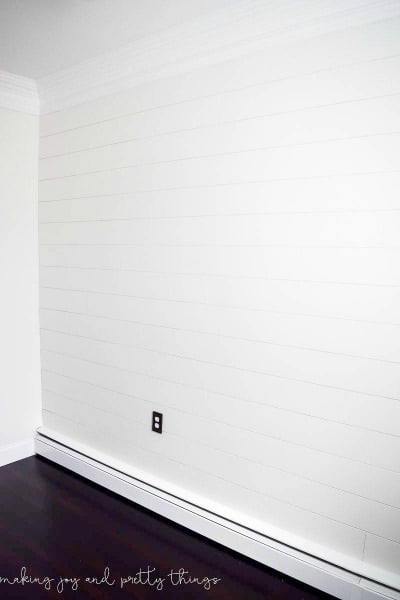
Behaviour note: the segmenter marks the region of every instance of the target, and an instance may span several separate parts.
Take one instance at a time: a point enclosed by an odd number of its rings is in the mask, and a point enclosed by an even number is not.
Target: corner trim
[[[39,96],[37,86],[35,81],[31,79],[13,74],[5,71],[0,71],[0,108],[5,108],[31,114],[38,115],[40,111],[39,108]]]
[[[137,479],[125,474],[49,437],[38,432],[35,439],[35,449],[37,454],[46,458],[154,512],[214,541],[298,580],[343,600],[365,600],[400,599],[400,594],[392,589],[362,577],[257,533]]]
[[[0,467],[4,466],[13,462],[27,458],[35,454],[34,443],[34,437],[26,439],[19,442],[2,447],[0,447]]]

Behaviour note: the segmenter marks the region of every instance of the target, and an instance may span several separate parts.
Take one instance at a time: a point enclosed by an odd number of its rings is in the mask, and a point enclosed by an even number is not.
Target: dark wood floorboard
[[[332,598],[207,540],[39,457],[32,457],[0,468],[0,597],[9,600],[38,598],[139,599],[232,600],[328,600]],[[174,585],[167,573],[180,569],[201,580],[217,577],[219,582],[206,589],[206,582]],[[8,584],[1,578],[20,579],[23,566],[28,578],[39,578],[41,582]],[[120,589],[121,578],[134,577],[142,569],[142,583],[127,583]],[[106,581],[101,582],[106,566],[111,571]],[[156,578],[164,578],[162,589],[157,590]],[[49,591],[45,590],[46,577],[52,578]],[[57,590],[61,578],[69,579],[61,587]],[[100,583],[84,581],[94,576]],[[148,569],[153,570],[148,581],[145,574]],[[74,591],[74,578],[80,578]],[[178,575],[173,575],[174,582],[178,582]]]

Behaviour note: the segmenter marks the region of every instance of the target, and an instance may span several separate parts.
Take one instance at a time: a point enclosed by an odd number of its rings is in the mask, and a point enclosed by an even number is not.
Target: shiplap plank
[[[199,443],[194,439],[171,433],[166,423],[162,447],[155,447],[146,425],[111,413],[102,411],[83,403],[79,403],[50,392],[44,392],[44,409],[85,424],[88,420],[95,428],[105,431],[109,427],[114,431],[118,431],[122,439],[134,439],[136,445],[146,451],[158,454],[164,453],[171,459],[216,476],[223,474],[224,479],[277,500],[377,535],[382,535],[394,541],[400,540],[400,522],[398,509],[357,496],[350,501],[347,493],[283,471],[278,471],[262,464],[245,458],[237,453],[213,448],[203,442]],[[190,427],[191,420],[183,418],[180,423]]]
[[[197,154],[208,154],[244,151],[266,146],[273,147],[292,145],[304,145],[323,140],[374,135],[400,130],[399,94],[356,103],[347,103],[300,112],[263,117],[251,118],[184,130],[180,112],[176,116],[176,123],[167,118],[172,130],[168,135],[151,137],[140,139],[134,125],[130,133],[129,125],[123,123],[121,127],[123,133],[121,139],[107,145],[100,143],[98,148],[86,149],[88,143],[83,142],[78,152],[61,154],[51,158],[42,158],[40,165],[40,179],[52,178],[99,170],[103,168],[117,168],[129,165],[182,159],[191,155],[193,147],[197,149]],[[286,95],[290,98],[297,97],[297,89],[295,88]],[[197,110],[194,106],[190,114],[197,114]],[[313,90],[309,90],[310,96],[314,98]],[[400,58],[397,70],[400,74]],[[261,104],[265,106],[265,99],[261,99]],[[271,95],[270,90],[266,94],[269,99]],[[232,107],[231,99],[226,99]],[[244,107],[248,104],[244,99]],[[400,88],[400,75],[398,84]]]
[[[196,387],[193,383],[183,383],[172,379],[166,375],[148,374],[95,363],[52,352],[43,351],[43,368],[66,378],[86,382],[94,386],[120,394],[137,397],[153,405],[155,397],[162,406],[179,409],[214,421],[219,420],[235,427],[245,427],[265,435],[264,424],[268,413],[290,412],[318,419],[326,420],[349,426],[370,429],[372,420],[377,431],[398,436],[398,416],[399,406],[397,401],[380,398],[379,403],[383,410],[377,410],[377,403],[374,398],[332,388],[320,389],[310,384],[293,382],[260,374],[230,371],[224,387],[231,395],[209,391],[205,385]],[[282,430],[280,439],[271,430],[268,437],[299,446],[297,442],[291,440],[286,431]],[[310,438],[301,445],[322,452]],[[336,450],[336,455],[355,461],[344,454],[339,446]],[[210,386],[218,386],[218,382],[206,382]],[[300,403],[299,394],[305,399]]]
[[[189,438],[221,450],[236,454],[239,446],[243,457],[254,462],[264,464],[272,468],[373,500],[400,508],[400,474],[395,477],[396,486],[391,486],[393,474],[375,467],[313,450],[264,435],[261,423],[269,418],[269,413],[275,411],[269,407],[257,405],[253,408],[256,414],[253,418],[255,429],[241,427],[243,417],[238,404],[221,397],[218,403],[220,411],[225,410],[226,417],[223,422],[212,418],[213,410],[208,413],[203,405],[202,415],[197,414],[199,409],[191,393],[187,393],[184,405],[176,404],[177,408],[165,406],[163,400],[158,400],[160,407],[167,411],[167,431],[178,436],[185,436],[185,431],[190,431]],[[130,395],[49,371],[44,371],[42,381],[43,389],[76,402],[80,402],[101,411],[123,417],[134,410],[133,420],[147,428],[152,400],[136,396],[137,388],[133,389]],[[207,404],[215,401],[212,397]],[[242,401],[242,410],[246,407]],[[192,427],[195,422],[199,427]],[[220,404],[225,400],[224,407]]]
[[[40,285],[45,288],[72,289],[91,292],[108,293],[169,301],[203,303],[225,307],[303,316],[351,319],[360,322],[371,321],[388,325],[400,323],[400,289],[392,283],[397,272],[392,268],[390,280],[382,280],[374,250],[348,250],[347,273],[350,266],[354,280],[344,281],[342,269],[339,280],[328,283],[324,277],[320,281],[308,279],[311,270],[304,270],[304,263],[296,261],[305,279],[300,279],[297,271],[292,280],[282,279],[283,273],[278,271],[278,278],[214,275],[197,273],[151,272],[136,270],[105,269],[92,267],[42,266],[40,270]],[[338,255],[337,250],[318,249],[318,254],[326,257],[326,252]],[[382,250],[382,256],[397,256],[397,251]],[[365,264],[377,265],[376,271],[363,268]],[[63,258],[68,265],[69,257],[63,254]],[[339,262],[344,270],[345,260]],[[355,277],[361,273],[366,277]],[[315,250],[307,250],[311,255]],[[364,301],[368,294],[368,304]]]
[[[208,473],[180,463],[172,463],[168,458],[154,454],[150,455],[138,446],[133,445],[130,438],[128,445],[138,458],[138,462],[150,472],[154,470],[156,460],[158,477],[160,480],[160,463],[163,467],[162,472],[166,487],[170,478],[181,492],[182,497],[195,497],[197,502],[209,507],[210,501],[207,492],[212,494],[211,506],[214,512],[222,511],[225,517],[242,522],[254,530],[286,541],[301,547],[302,540],[307,533],[309,539],[315,546],[319,554],[324,554],[324,548],[319,544],[321,533],[325,537],[336,551],[360,558],[362,554],[364,535],[361,531],[296,507],[287,505],[227,481],[221,477],[213,477]],[[84,439],[86,444],[95,448],[101,446],[104,452],[124,461],[126,441],[95,429],[89,424],[83,424],[44,410],[44,425],[77,442]],[[249,513],[242,513],[242,506],[249,506]],[[286,528],[288,522],[291,527],[291,533]],[[228,498],[232,498],[227,507]],[[191,490],[185,495],[187,489]]]
[[[333,213],[329,214],[317,213],[227,216],[223,219],[204,217],[186,221],[183,228],[180,219],[134,221],[40,224],[41,244],[100,245],[141,245],[162,244],[176,246],[182,243],[191,246],[223,245],[239,246],[233,250],[247,263],[255,263],[251,256],[246,256],[246,252],[256,252],[259,257],[263,259],[263,250],[242,248],[243,245],[280,246],[290,245],[315,246],[367,246],[398,245],[398,232],[400,228],[400,211],[371,212],[357,213]],[[391,266],[392,262],[384,258],[382,263]]]
[[[273,354],[274,365],[266,362],[270,356],[260,356],[260,366],[257,372],[255,360],[252,365],[254,372],[246,368],[246,360],[241,353],[235,365],[232,359],[227,364],[211,362],[212,356],[207,360],[162,352],[130,346],[122,346],[54,332],[41,330],[42,347],[46,350],[60,352],[68,356],[85,359],[90,356],[89,360],[100,365],[107,365],[157,377],[170,379],[186,384],[198,387],[211,385],[215,391],[233,395],[238,388],[235,384],[242,374],[269,375],[286,378],[290,359],[286,354],[287,364],[279,364],[277,354]],[[284,416],[278,413],[276,422],[269,421],[265,426],[276,433],[278,425],[283,434],[293,436],[292,440],[305,445],[314,444],[320,449],[356,457],[360,460],[398,472],[400,468],[400,438],[387,436],[376,432],[363,430],[355,431],[344,428],[337,423],[317,422],[307,416],[295,414]],[[310,375],[318,385],[333,387],[330,381],[335,380],[338,388],[338,373],[331,374],[326,371],[333,366],[329,361],[321,359],[313,361],[311,372],[307,372],[307,364],[295,365],[300,375]],[[299,350],[292,360],[299,359]],[[334,362],[335,367],[340,360],[336,357]],[[250,376],[254,384],[258,378]],[[348,378],[354,377],[354,370]],[[267,371],[265,363],[271,370]],[[273,366],[277,372],[272,371]],[[366,369],[365,378],[368,374]]]
[[[95,338],[100,338],[122,344],[130,343],[153,344],[158,341],[161,348],[174,340],[178,347],[186,348],[185,339],[198,339],[196,346],[209,339],[222,344],[241,340],[280,347],[284,346],[313,351],[371,359],[371,370],[375,368],[374,361],[382,361],[400,366],[399,325],[376,323],[362,323],[354,321],[272,313],[199,304],[176,302],[166,303],[160,300],[121,297],[117,299],[106,295],[97,298],[95,294],[44,289],[42,293],[44,306],[48,308],[42,315],[42,327]],[[93,316],[88,306],[97,306],[97,316]],[[110,315],[110,306],[118,302],[118,313],[114,310]]]
[[[72,153],[81,155],[84,150],[99,148],[105,149],[114,144],[125,144],[130,140],[143,141],[147,138],[174,136],[180,132],[203,128],[223,134],[229,122],[236,123],[239,130],[233,129],[233,133],[238,133],[240,129],[260,135],[257,125],[268,128],[270,144],[276,143],[312,140],[316,136],[337,137],[338,130],[329,124],[329,119],[340,119],[343,124],[341,131],[343,135],[355,135],[374,131],[378,133],[388,127],[388,117],[392,117],[395,125],[398,119],[397,105],[398,101],[397,91],[399,86],[393,78],[383,79],[378,89],[371,84],[370,72],[366,72],[364,85],[359,82],[358,88],[350,87],[345,78],[338,76],[336,94],[332,99],[332,90],[322,86],[319,99],[311,89],[309,99],[305,96],[300,110],[297,98],[285,91],[286,103],[283,107],[276,94],[281,92],[282,83],[262,85],[254,88],[235,91],[212,98],[204,98],[183,104],[161,107],[155,110],[126,116],[116,119],[74,129],[40,139],[42,167],[48,169],[61,163],[50,158]],[[400,61],[398,57],[382,61],[382,70],[392,67],[395,77]],[[366,125],[368,112],[376,113],[376,119],[371,128]],[[354,66],[347,76],[354,78]],[[296,86],[297,81],[292,81],[292,87]]]
[[[225,216],[240,214],[262,214],[295,212],[322,212],[377,210],[400,210],[400,202],[397,192],[400,181],[400,173],[375,174],[333,177],[329,179],[329,186],[324,178],[245,183],[241,185],[230,185],[168,190],[159,190],[145,193],[119,194],[46,202],[42,200],[39,204],[40,222],[66,222],[83,220],[142,219],[168,219],[172,217]]]
[[[105,261],[106,255],[95,257],[104,260],[94,263],[89,260],[87,250],[92,254],[92,248],[80,248],[80,255],[77,249],[65,247],[41,247],[41,286],[46,287],[116,293],[163,300],[202,302],[230,307],[288,313],[345,318],[360,321],[373,321],[398,324],[400,320],[399,288],[392,285],[368,285],[325,280],[320,281],[288,280],[259,277],[220,275],[203,275],[199,273],[172,272],[168,269],[151,271],[137,269],[121,268],[121,263],[116,261],[114,268]],[[143,261],[142,267],[146,266],[147,252],[140,255]]]
[[[116,169],[95,171],[68,177],[40,180],[39,190],[43,200],[53,200],[100,194],[140,191],[144,189],[185,187],[208,184],[210,185],[271,179],[291,179],[307,177],[327,177],[338,174],[400,171],[400,133],[395,132],[391,135],[386,134],[369,138],[356,138],[297,146],[263,149],[255,149],[248,152],[234,152],[230,154],[194,154],[186,159],[134,165]],[[288,164],[292,165],[288,174]]]

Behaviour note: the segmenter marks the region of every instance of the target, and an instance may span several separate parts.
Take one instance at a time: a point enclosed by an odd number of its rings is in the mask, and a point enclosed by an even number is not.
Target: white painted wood
[[[218,112],[210,115],[210,108],[215,110],[216,98],[210,98],[156,110],[80,128],[43,138],[42,153],[47,149],[48,157],[42,158],[42,177],[63,176],[100,168],[103,163],[109,168],[133,163],[180,158],[190,154],[190,148],[197,147],[199,153],[237,151],[266,146],[266,139],[269,147],[310,143],[323,140],[379,134],[400,129],[400,116],[397,109],[399,96],[375,88],[370,92],[374,99],[348,100],[348,82],[337,84],[338,97],[342,85],[344,89],[338,103],[334,102],[325,88],[327,106],[319,99],[322,106],[318,107],[313,89],[307,88],[310,100],[304,99],[304,104],[311,106],[299,111],[297,93],[298,81],[292,81],[285,91],[295,107],[278,105],[282,84],[266,85],[227,94],[218,96]],[[271,106],[274,92],[277,97],[276,106]],[[224,112],[223,107],[227,102],[231,113]],[[367,119],[374,115],[372,125]],[[400,59],[396,63],[400,67]]]
[[[236,373],[232,370],[228,371],[230,377],[225,386],[231,395],[208,391],[190,384],[186,385],[167,377],[162,378],[155,376],[105,366],[44,351],[43,356],[44,369],[72,379],[85,382],[108,391],[116,390],[116,393],[151,402],[153,397],[159,398],[160,404],[175,408],[181,407],[190,413],[215,420],[219,420],[240,427],[243,412],[248,408],[247,412],[255,415],[248,428],[257,431],[261,430],[259,424],[265,422],[265,412],[286,411],[338,422],[346,425],[367,427],[369,422],[366,416],[358,420],[353,407],[358,408],[358,413],[362,412],[361,407],[375,418],[377,430],[396,432],[396,425],[392,428],[388,417],[397,407],[396,401],[380,400],[380,404],[388,408],[384,410],[385,417],[380,418],[375,399],[366,396],[353,394],[330,388],[325,389],[323,394],[316,386],[287,381],[257,374]],[[307,400],[300,408],[296,402],[295,389],[302,390]],[[313,440],[307,439],[302,443],[306,446],[316,446]],[[295,442],[283,431],[283,441]],[[228,406],[232,406],[232,412],[229,417],[225,416]],[[270,436],[279,439],[278,433],[271,429]],[[274,400],[266,401],[263,396],[272,396]],[[341,448],[335,451],[340,454],[344,453]],[[258,393],[251,393],[254,386]]]
[[[302,214],[290,214],[225,216],[225,219],[206,218],[187,219],[183,228],[181,220],[172,218],[164,221],[132,221],[81,223],[55,223],[40,225],[41,240],[43,244],[110,245],[157,245],[178,246],[183,245],[206,246],[210,245],[225,246],[238,246],[237,252],[252,251],[242,246],[320,246],[346,247],[351,246],[395,246],[400,222],[400,211],[373,211],[360,213]],[[258,249],[258,254],[263,258],[262,250]],[[356,222],[360,226],[356,230]]]
[[[42,331],[41,337],[43,349],[59,351],[78,357],[85,358],[89,356],[93,360],[132,369],[135,362],[146,370],[157,371],[159,361],[161,374],[168,363],[182,380],[187,381],[192,377],[201,378],[201,374],[210,369],[218,372],[217,366],[222,372],[227,369],[265,374],[288,379],[310,382],[318,385],[332,387],[397,399],[396,376],[400,367],[396,364],[378,362],[374,363],[366,358],[350,357],[345,356],[311,351],[307,349],[265,344],[262,345],[243,339],[227,341],[219,338],[193,334],[187,334],[183,341],[171,334],[162,347],[161,331],[157,336],[153,345],[136,343],[122,344],[105,341],[100,338],[92,338],[49,331]],[[393,457],[394,464],[397,464],[398,457]],[[344,367],[351,362],[351,369]],[[398,443],[394,440],[388,443]]]
[[[194,360],[171,354],[128,347],[124,348],[79,338],[72,339],[67,335],[42,332],[42,345],[44,350],[63,354],[85,360],[90,356],[90,361],[100,365],[109,365],[135,372],[143,373],[154,377],[169,378],[182,384],[192,384],[200,388],[203,382],[213,377],[213,392],[234,395],[240,380],[247,378],[254,382],[263,377],[276,377],[276,375],[261,371],[241,369],[218,363]],[[290,424],[283,416],[280,426],[281,432],[297,443],[307,444],[328,451],[355,458],[395,471],[399,470],[398,438],[391,438],[381,434],[359,431],[356,438],[355,433],[329,423],[316,423],[300,417],[293,416]],[[276,432],[277,422],[269,422],[264,425],[267,431]],[[327,368],[327,364],[321,363],[315,366],[315,370]],[[318,383],[323,389],[331,387],[328,383]],[[340,445],[336,442],[340,438]]]
[[[103,91],[98,74],[83,85],[84,68],[48,81],[46,105],[61,109],[41,118],[40,205],[40,287],[44,425],[55,437],[64,435],[75,449],[87,445],[91,454],[126,464],[129,473],[140,472],[147,483],[160,478],[179,487],[181,496],[209,509],[215,503],[240,523],[326,560],[356,572],[363,581],[352,593],[352,600],[368,599],[377,593],[367,580],[396,587],[399,575],[397,547],[400,543],[400,352],[399,251],[400,203],[399,20],[385,18],[318,35],[273,41],[264,20],[240,51],[239,37],[230,47],[201,61],[153,72],[147,81],[134,74],[136,86],[95,100],[92,85],[96,78]],[[157,437],[150,429],[151,410],[164,412],[165,433]],[[62,91],[69,81],[73,89],[69,98]],[[76,98],[82,103],[63,109]]]
[[[287,165],[292,164],[290,179],[334,176],[338,173],[345,174],[376,172],[392,172],[400,169],[400,134],[396,132],[392,135],[376,136],[372,144],[364,138],[326,142],[319,142],[312,145],[285,147],[274,149],[255,149],[248,153],[204,154],[180,160],[142,164],[96,171],[89,168],[87,173],[64,178],[42,179],[39,188],[43,200],[56,200],[101,194],[133,192],[157,188],[167,188],[229,184],[233,182],[244,183],[255,180],[271,180],[288,178]],[[393,238],[389,238],[389,242],[393,244]],[[215,239],[211,231],[211,239]],[[300,239],[304,239],[299,231]]]
[[[28,114],[39,115],[39,97],[36,82],[32,79],[4,71],[0,71],[0,108],[9,109]]]
[[[315,473],[312,479],[306,476],[298,463],[291,471],[288,461],[280,465],[268,458],[264,460],[262,452],[268,452],[268,440],[263,440],[263,436],[240,430],[235,432],[237,445],[220,443],[220,435],[230,438],[232,434],[227,426],[211,423],[207,435],[198,441],[198,435],[189,440],[181,433],[187,427],[192,427],[193,419],[190,415],[180,414],[172,410],[170,419],[174,418],[174,424],[166,429],[166,440],[162,452],[166,452],[172,459],[200,471],[206,471],[218,478],[223,472],[223,477],[246,489],[251,480],[251,489],[265,496],[267,504],[270,498],[277,499],[284,504],[311,511],[316,514],[346,523],[349,519],[349,494],[358,495],[357,501],[353,500],[359,516],[350,521],[359,528],[383,535],[386,520],[387,524],[386,536],[396,540],[400,537],[394,524],[399,509],[379,501],[367,500],[360,489],[377,470],[361,468],[358,477],[359,485],[353,486],[350,493],[332,485],[332,479],[328,484],[316,482]],[[101,413],[108,413],[109,427],[117,427],[122,437],[129,443],[129,439],[134,439],[136,444],[151,454],[152,450],[152,441],[146,432],[148,424],[139,413],[139,421],[128,421],[120,414],[115,417],[109,406],[105,409],[97,409],[93,403],[83,401],[78,403],[72,398],[45,390],[44,399],[44,409],[51,413],[61,415],[66,419],[77,419],[81,422],[89,422],[103,428]],[[320,471],[332,464],[337,467],[344,461],[327,460]],[[296,497],[288,502],[286,494],[289,489],[296,490]],[[243,447],[250,444],[250,451],[244,451],[238,455],[237,446]],[[161,471],[163,469],[163,453],[159,458]],[[214,465],[209,468],[210,454]],[[368,491],[368,498],[376,494]],[[68,410],[64,405],[68,399]],[[365,475],[364,483],[362,478],[364,469]],[[344,488],[347,484],[340,483]],[[269,466],[273,461],[275,466]],[[388,500],[387,495],[383,500]],[[364,516],[366,521],[362,523]]]
[[[187,302],[248,310],[249,316],[258,310],[287,314],[289,319],[291,314],[307,317],[334,317],[364,322],[369,321],[371,326],[382,323],[392,324],[399,323],[397,273],[393,267],[399,259],[400,250],[389,248],[318,248],[318,258],[314,248],[260,248],[208,247],[196,248],[186,246],[180,260],[181,272],[170,272],[168,261],[179,257],[179,248],[163,247],[163,255],[157,252],[157,248],[146,248],[146,261],[141,265],[134,260],[120,268],[110,269],[101,259],[108,254],[108,258],[126,256],[126,248],[94,249],[87,250],[81,246],[81,262],[85,263],[89,254],[95,255],[100,263],[97,267],[73,265],[74,247],[42,247],[43,265],[40,272],[40,282],[43,289],[64,290],[70,289],[95,294],[108,294],[112,288],[114,294],[163,301]],[[385,312],[381,314],[372,302],[363,313],[357,313],[357,306],[351,306],[349,301],[367,293],[382,300],[386,297]],[[327,296],[326,290],[335,290],[336,295],[351,296],[348,301],[329,305],[327,297],[322,307],[318,307],[318,300]],[[290,303],[288,297],[285,303],[285,286],[289,292],[291,287],[297,287],[299,296]],[[246,264],[245,257],[251,259],[252,275],[245,268]],[[331,281],[326,280],[326,266],[330,266]],[[280,289],[281,303],[272,304]],[[301,290],[308,295],[308,302],[300,297]],[[218,263],[212,264],[211,255],[218,256]],[[190,269],[190,265],[196,260],[197,268]],[[47,259],[52,259],[53,264],[45,264]]]
[[[391,588],[389,589],[369,580],[362,579],[360,580],[361,596],[362,600],[373,600],[377,595],[386,598],[391,598],[399,600],[400,596],[399,592]]]
[[[129,194],[115,194],[58,201],[40,202],[41,222],[129,219],[211,216],[246,214],[337,212],[361,210],[394,210],[400,208],[400,203],[395,191],[400,179],[399,173],[370,173],[359,175],[329,177],[329,188],[324,178],[253,182],[237,185],[188,187],[183,189],[146,191]],[[350,197],[345,196],[350,186],[352,193]],[[383,197],[376,197],[380,191]],[[243,204],[243,195],[247,197]]]
[[[267,535],[272,535],[276,538],[298,548],[304,548],[305,543],[309,551],[337,564],[337,557],[343,552],[350,562],[355,555],[361,555],[365,535],[354,528],[337,522],[324,516],[304,510],[299,506],[284,504],[277,499],[246,488],[236,483],[229,482],[222,474],[216,477],[200,469],[169,458],[165,455],[160,459],[159,455],[153,451],[149,452],[142,448],[131,439],[129,444],[130,452],[136,455],[142,466],[140,477],[149,483],[154,481],[151,468],[161,460],[162,470],[158,469],[157,481],[170,489],[172,484],[178,495],[207,509],[237,520],[237,513],[241,513],[241,523]],[[84,425],[50,412],[46,412],[46,428],[73,440],[75,449],[82,438],[92,447],[101,447],[105,455],[110,454],[118,460],[123,460],[123,447],[127,443],[118,437],[111,436],[88,425]],[[301,520],[301,531],[285,530],[285,523],[294,524]],[[321,532],[330,540],[330,547],[323,548],[319,543]],[[241,507],[244,503],[251,508],[249,515],[242,513]],[[208,497],[204,492],[211,485],[214,491],[212,497]],[[107,437],[107,442],[99,445],[100,439]],[[266,511],[270,517],[268,521],[262,516]],[[308,537],[307,543],[304,536],[307,531]]]
[[[162,481],[155,481],[150,485],[140,479],[140,473],[129,473],[121,469],[130,470],[129,466],[117,461],[112,465],[102,462],[107,456],[97,453],[96,458],[90,455],[90,448],[78,443],[78,452],[69,445],[76,445],[72,439],[59,434],[55,440],[52,430],[41,428],[36,438],[35,445],[37,453],[119,494],[220,543],[244,554],[258,561],[344,600],[390,598],[397,599],[398,595],[394,590],[359,577],[345,569],[336,567],[308,554],[304,554],[292,547],[284,545],[250,528],[245,528],[224,511],[224,517],[218,513],[218,504],[211,513],[198,505],[199,498],[186,499],[178,495],[179,491],[174,484],[164,489]],[[349,566],[354,569],[364,566],[353,562]]]
[[[232,453],[237,454],[237,442],[240,441],[241,455],[250,460],[271,466],[276,469],[302,476],[306,479],[313,480],[394,506],[399,507],[399,477],[390,472],[371,466],[359,461],[346,459],[336,455],[320,452],[278,437],[278,431],[265,431],[261,424],[270,419],[279,423],[279,411],[294,412],[296,407],[284,409],[268,405],[254,404],[252,408],[253,420],[244,427],[240,420],[240,414],[244,404],[244,400],[213,394],[206,394],[194,390],[182,408],[179,402],[179,385],[171,383],[163,385],[150,379],[147,389],[152,387],[159,390],[159,397],[165,390],[170,390],[170,396],[159,400],[160,406],[167,409],[172,416],[169,420],[168,431],[179,436],[194,419],[208,429],[203,435],[197,430],[193,432],[192,439],[209,444],[221,450],[227,449]],[[63,396],[72,403],[83,403],[96,410],[113,413],[122,417],[135,404],[135,421],[146,428],[148,424],[148,410],[151,403],[150,395],[143,384],[139,387],[142,378],[133,376],[132,380],[137,382],[134,395],[129,392],[129,386],[122,387],[126,392],[116,392],[105,386],[93,384],[89,381],[54,371],[43,370],[43,386],[50,401],[62,403]],[[218,411],[224,411],[227,415],[225,420],[218,419]],[[198,405],[199,395],[202,400],[200,409]],[[390,480],[394,485],[390,487]]]
[[[374,323],[366,323],[348,320],[262,312],[246,309],[241,310],[190,303],[155,301],[151,299],[133,299],[137,318],[134,323],[113,317],[109,318],[104,310],[105,318],[91,316],[86,312],[67,312],[69,305],[54,310],[50,308],[42,314],[42,329],[58,331],[124,344],[130,344],[132,339],[140,340],[143,344],[154,344],[154,335],[173,337],[184,344],[185,339],[191,340],[194,334],[199,341],[219,336],[230,339],[247,340],[256,343],[307,349],[311,351],[349,355],[370,358],[373,369],[373,360],[400,363],[399,344],[396,338],[391,340],[390,335],[399,327],[392,324]],[[170,317],[160,313],[159,307],[170,307],[171,304],[182,305],[175,315]],[[99,303],[99,314],[103,305],[100,298]],[[49,304],[52,298],[50,289]],[[88,295],[92,297],[96,300],[96,295]],[[164,332],[158,330],[164,327]]]
[[[382,569],[387,569],[392,570],[395,572],[400,560],[400,544],[374,535],[366,535],[365,555],[365,561],[372,562]]]

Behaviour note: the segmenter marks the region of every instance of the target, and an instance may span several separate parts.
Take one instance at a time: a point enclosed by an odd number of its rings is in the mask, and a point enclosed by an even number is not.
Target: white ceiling
[[[75,65],[82,61],[119,48],[144,37],[211,13],[229,4],[233,4],[236,0],[0,0],[0,70],[36,79],[46,76],[60,69]]]

